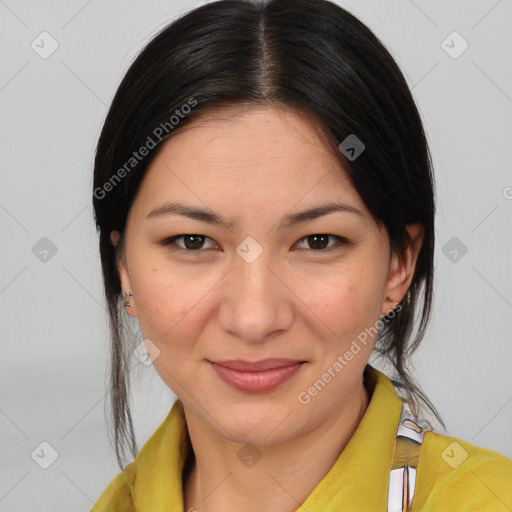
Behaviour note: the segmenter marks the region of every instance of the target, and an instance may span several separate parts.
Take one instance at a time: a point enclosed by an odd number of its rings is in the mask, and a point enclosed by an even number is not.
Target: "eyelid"
[[[297,241],[294,245],[296,245],[302,241],[305,240],[311,236],[318,235],[325,236],[336,240],[336,243],[323,249],[313,250],[315,249],[297,249],[302,251],[306,251],[309,253],[314,253],[323,254],[328,252],[331,250],[335,249],[340,246],[350,244],[349,240],[342,236],[326,233],[313,233],[303,237]]]
[[[165,239],[161,243],[165,246],[169,246],[176,245],[175,242],[177,239],[181,239],[187,236],[192,236],[192,235],[204,238],[205,240],[209,240],[213,242],[218,245],[213,239],[205,235],[197,233],[184,233],[186,234],[172,236]],[[202,248],[197,250],[191,250],[178,246],[177,246],[172,249],[175,250],[180,250],[189,253],[194,254],[198,254],[206,251]]]
[[[294,243],[292,247],[305,240],[311,236],[318,235],[326,236],[337,240],[338,243],[323,249],[314,249],[300,248],[299,251],[305,251],[309,253],[317,253],[321,254],[329,252],[331,250],[343,245],[349,245],[351,242],[346,238],[342,236],[326,233],[321,233],[319,232],[306,235]],[[175,240],[194,235],[211,241],[218,245],[211,237],[197,233],[184,233],[186,234],[177,235],[166,238],[161,243],[165,246],[170,246],[175,245]],[[180,250],[190,254],[198,254],[207,251],[202,248],[195,250],[190,250],[176,245],[172,250]]]

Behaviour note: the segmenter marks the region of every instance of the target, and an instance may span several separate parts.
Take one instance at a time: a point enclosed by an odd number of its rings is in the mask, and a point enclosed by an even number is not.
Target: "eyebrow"
[[[155,208],[148,214],[146,218],[152,218],[160,216],[165,216],[174,214],[216,225],[231,229],[234,224],[224,217],[212,211],[192,206],[174,202],[168,202]],[[355,214],[361,216],[365,216],[359,209],[341,202],[332,202],[300,212],[291,214],[284,217],[280,223],[285,227],[289,227],[327,215],[336,212],[343,212]]]

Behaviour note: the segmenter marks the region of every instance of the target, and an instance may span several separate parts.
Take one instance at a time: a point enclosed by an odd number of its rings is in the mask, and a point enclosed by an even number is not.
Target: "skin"
[[[379,228],[336,161],[319,138],[312,123],[297,112],[283,108],[271,107],[240,111],[224,110],[192,123],[166,141],[148,169],[129,213],[119,271],[123,290],[133,292],[127,312],[137,318],[143,336],[161,351],[153,362],[155,370],[183,403],[195,459],[193,468],[185,484],[185,511],[192,507],[199,511],[294,511],[301,505],[336,461],[361,421],[370,400],[363,379],[363,372],[376,340],[370,336],[366,345],[360,343],[361,350],[306,406],[298,402],[298,394],[309,389],[362,332],[397,305],[385,299],[389,296],[399,303],[410,285],[424,234],[420,224],[407,227],[413,242],[402,258],[391,254],[387,232]],[[235,390],[219,378],[206,360],[240,359],[257,360],[279,357],[306,361],[297,374],[276,389],[259,394]],[[150,211],[168,201],[178,201],[221,214],[234,224],[230,229],[174,214],[146,218]],[[338,211],[288,228],[278,226],[283,217],[331,201],[342,201],[362,211],[362,215]],[[264,249],[259,257],[249,264],[235,250],[250,235]],[[186,234],[205,235],[203,245],[186,253],[184,238],[167,247],[160,243],[168,237]],[[236,455],[245,443],[252,443],[262,455],[254,467],[246,467]],[[350,240],[346,245],[329,236],[324,243],[331,250],[320,250],[306,237],[317,234],[337,235]],[[111,240],[116,245],[120,234],[112,231]]]

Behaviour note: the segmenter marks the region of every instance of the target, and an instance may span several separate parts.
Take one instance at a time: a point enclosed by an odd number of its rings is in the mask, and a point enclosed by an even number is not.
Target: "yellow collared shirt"
[[[368,365],[365,371],[367,385],[371,396],[370,404],[356,431],[333,466],[296,512],[385,512],[387,508],[387,496],[395,438],[401,410],[401,401],[391,381],[380,371]],[[455,438],[427,431],[421,449],[414,496],[411,512],[512,512],[512,460],[496,452],[475,446]],[[188,455],[189,445],[182,402],[177,399],[167,417],[138,453],[134,461],[112,480],[97,501],[91,512],[183,512],[182,471]]]

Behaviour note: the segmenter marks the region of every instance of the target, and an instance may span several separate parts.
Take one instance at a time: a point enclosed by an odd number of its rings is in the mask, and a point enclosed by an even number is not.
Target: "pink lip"
[[[269,359],[255,362],[237,360],[235,361],[217,361],[213,362],[209,361],[212,367],[216,372],[225,382],[238,389],[243,391],[254,392],[261,392],[268,391],[277,387],[292,377],[301,367],[304,361],[281,359]]]

